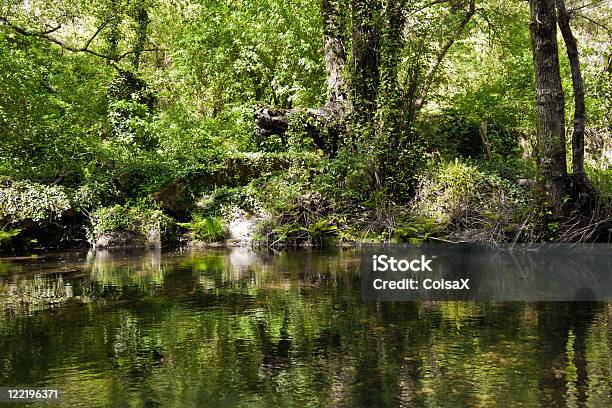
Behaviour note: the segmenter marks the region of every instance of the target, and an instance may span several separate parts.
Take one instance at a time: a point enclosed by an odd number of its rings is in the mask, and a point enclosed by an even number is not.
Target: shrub
[[[196,204],[200,213],[207,214],[216,214],[222,212],[224,208],[235,206],[239,207],[250,212],[259,212],[263,210],[258,198],[259,192],[253,182],[244,186],[236,187],[231,187],[223,186],[216,189],[210,193],[202,196]]]
[[[414,244],[420,243],[438,235],[442,232],[445,226],[440,224],[433,218],[414,216],[406,223],[399,223],[393,228],[392,235],[396,238],[403,242],[408,242]]]
[[[155,208],[149,208],[142,205],[129,206],[113,205],[115,206],[99,208],[90,215],[90,219],[91,225],[88,231],[88,238],[93,244],[102,236],[109,233],[118,232],[132,233],[146,242],[151,232],[158,233],[161,241],[169,241],[173,239],[174,235],[174,221],[160,210]]]
[[[612,169],[600,169],[588,164],[585,167],[586,172],[589,179],[595,188],[600,196],[612,197]]]
[[[504,241],[513,237],[523,222],[523,216],[528,208],[528,194],[517,185],[494,174],[484,172],[473,164],[456,160],[454,162],[440,163],[422,176],[419,182],[415,197],[410,207],[410,222],[417,226],[416,231],[403,231],[406,236],[419,236],[418,229],[431,236],[438,234],[446,234],[456,239],[474,241]]]
[[[332,244],[338,237],[339,229],[331,219],[326,217],[311,221],[305,225],[283,216],[271,220],[267,220],[259,224],[256,234],[257,240],[267,246],[276,248],[289,247],[296,247],[304,245],[318,247],[322,247]]]
[[[16,223],[27,220],[31,220],[37,223],[44,221],[58,219],[67,211],[71,208],[69,196],[63,187],[52,185],[44,185],[22,181],[18,181],[7,184],[0,189],[0,219],[10,223]]]
[[[482,126],[486,124],[486,134],[493,155],[507,156],[512,154],[517,146],[519,133],[515,130],[512,121],[491,119],[487,121],[480,117],[476,118],[469,114],[453,109],[444,109],[440,113],[426,116],[417,123],[417,131],[423,139],[429,141],[429,148],[439,151],[443,157],[453,157],[457,156],[474,158],[482,156],[486,153],[481,134]]]
[[[73,206],[80,211],[86,211],[107,205],[114,200],[117,200],[119,194],[114,185],[111,181],[105,181],[93,180],[76,188],[72,195]]]

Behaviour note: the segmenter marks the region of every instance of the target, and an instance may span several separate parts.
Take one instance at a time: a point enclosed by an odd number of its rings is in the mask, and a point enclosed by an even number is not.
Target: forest
[[[0,251],[20,251],[46,247],[88,247],[162,246],[186,243],[247,242],[270,247],[341,245],[368,242],[474,242],[491,244],[525,242],[611,242],[612,222],[612,3],[608,0],[152,0],[3,0],[0,6]]]

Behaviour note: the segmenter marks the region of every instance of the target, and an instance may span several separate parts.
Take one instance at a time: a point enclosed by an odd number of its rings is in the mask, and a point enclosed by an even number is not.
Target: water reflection
[[[362,301],[359,289],[359,252],[352,250],[317,252],[256,253],[246,249],[218,250],[199,252],[99,252],[52,254],[34,258],[0,259],[0,385],[60,386],[64,393],[63,406],[152,406],[175,407],[230,406],[572,406],[612,406],[610,303],[493,303],[447,302],[378,303]]]

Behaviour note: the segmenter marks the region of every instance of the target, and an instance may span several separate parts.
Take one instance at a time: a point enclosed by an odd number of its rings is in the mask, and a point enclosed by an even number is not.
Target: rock
[[[171,182],[161,189],[153,194],[152,197],[155,201],[159,203],[161,207],[165,212],[178,219],[185,220],[190,211],[194,206],[194,200],[189,190],[187,183],[180,179],[178,179]]]
[[[187,238],[187,243],[190,248],[208,248],[231,247],[249,247],[253,245],[257,227],[260,222],[268,218],[267,214],[254,214],[243,210],[237,207],[225,208],[224,215],[224,223],[228,238],[221,241],[215,242],[200,241],[191,238]]]
[[[230,214],[230,220],[228,224],[228,228],[230,235],[228,242],[229,245],[238,246],[248,246],[252,245],[257,225],[265,218],[263,215],[255,214],[251,214],[237,208],[233,208]]]
[[[90,215],[91,227],[88,233],[88,238],[93,248],[157,248],[174,243],[177,237],[175,220],[159,210],[134,207],[123,207],[115,204],[115,206],[98,209]]]
[[[106,232],[100,235],[92,244],[93,248],[97,249],[100,248],[161,248],[162,244],[160,228],[151,228],[147,234],[130,231],[116,231]]]

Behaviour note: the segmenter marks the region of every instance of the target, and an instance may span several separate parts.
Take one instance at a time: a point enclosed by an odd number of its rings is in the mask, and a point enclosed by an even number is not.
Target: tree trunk
[[[558,24],[564,40],[570,65],[574,96],[574,102],[575,106],[574,113],[574,124],[572,138],[572,172],[576,175],[584,175],[584,143],[585,121],[586,109],[584,88],[577,46],[577,42],[571,30],[570,23],[570,16],[566,8],[564,0],[555,0],[558,14]]]
[[[570,25],[570,16],[566,8],[564,0],[555,0],[558,18],[558,24],[563,37],[570,65],[574,97],[574,114],[572,138],[572,179],[573,185],[572,192],[576,202],[583,212],[590,212],[597,194],[595,189],[586,177],[584,166],[585,121],[586,113],[585,94],[576,39],[573,35]]]
[[[346,87],[344,76],[346,61],[346,54],[343,37],[341,32],[339,20],[339,13],[334,4],[329,0],[322,0],[321,6],[321,10],[324,23],[324,34],[323,38],[324,44],[325,61],[327,78],[328,96],[326,105],[333,107],[342,107],[343,103],[347,100]]]
[[[565,215],[564,198],[566,194],[568,177],[566,165],[564,96],[561,81],[556,34],[556,21],[554,0],[530,0],[531,18],[530,28],[531,34],[535,75],[536,97],[539,118],[537,134],[538,164],[542,179],[544,189],[549,195],[549,200],[556,215]]]
[[[354,92],[352,103],[358,116],[368,121],[376,108],[376,98],[379,85],[379,47],[380,33],[374,22],[378,3],[371,0],[353,0],[351,6],[352,34],[353,81],[352,88]]]
[[[323,106],[317,109],[292,109],[286,110],[260,106],[255,109],[256,136],[280,135],[285,143],[284,136],[288,129],[291,118],[297,114],[305,114],[305,120],[304,129],[318,147],[329,153],[335,152],[337,145],[337,124],[343,119],[348,101],[345,77],[346,55],[340,20],[340,12],[335,0],[321,0],[321,11],[324,27],[323,43],[324,47],[328,93],[327,101]]]

